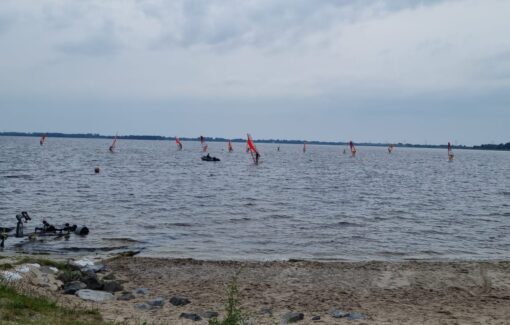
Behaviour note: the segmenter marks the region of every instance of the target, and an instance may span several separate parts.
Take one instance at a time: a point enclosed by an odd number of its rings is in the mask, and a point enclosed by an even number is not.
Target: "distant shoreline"
[[[47,137],[60,138],[95,139],[110,139],[114,137],[113,135],[103,135],[95,133],[77,133],[37,132],[0,132],[0,136],[36,137],[39,137],[46,133]],[[282,144],[301,144],[306,141],[307,144],[316,145],[347,145],[349,142],[320,141],[314,140],[310,141],[306,140],[263,139],[253,141],[257,143]],[[452,147],[455,149],[480,150],[510,151],[510,142],[503,144],[484,144],[477,146],[455,145]],[[175,137],[169,137],[153,135],[118,135],[117,139],[134,140],[151,140],[170,141],[175,140]],[[410,144],[408,143],[394,143],[395,147],[418,148],[439,148],[446,149],[447,145]],[[243,143],[247,140],[239,138],[230,139],[219,137],[205,137],[205,141],[212,142],[227,142],[230,140],[235,143]],[[386,147],[390,143],[365,143],[361,142],[355,144],[359,146]],[[181,137],[180,141],[198,141],[199,137],[193,138]]]

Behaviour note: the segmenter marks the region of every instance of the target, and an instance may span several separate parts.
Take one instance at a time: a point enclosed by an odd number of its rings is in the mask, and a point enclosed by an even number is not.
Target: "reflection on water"
[[[15,213],[28,210],[35,219],[26,226],[30,229],[44,218],[56,224],[68,222],[87,225],[92,231],[88,237],[45,243],[46,247],[63,252],[81,249],[107,249],[133,242],[109,240],[116,238],[135,240],[138,246],[144,246],[144,255],[217,259],[270,259],[299,258],[364,260],[368,259],[455,258],[497,259],[510,257],[510,152],[455,151],[456,161],[448,163],[446,150],[397,148],[390,156],[385,148],[359,147],[356,159],[342,153],[343,147],[308,145],[306,154],[300,145],[281,145],[278,153],[275,145],[259,144],[263,162],[255,167],[243,144],[234,143],[234,153],[227,153],[227,143],[209,143],[209,152],[222,159],[220,163],[202,162],[199,142],[183,142],[184,151],[177,151],[173,141],[118,141],[116,154],[108,153],[110,140],[48,138],[44,146],[40,147],[38,138],[0,137],[0,226],[15,226]],[[101,174],[93,173],[96,166],[101,166]],[[7,247],[17,242],[10,237]]]

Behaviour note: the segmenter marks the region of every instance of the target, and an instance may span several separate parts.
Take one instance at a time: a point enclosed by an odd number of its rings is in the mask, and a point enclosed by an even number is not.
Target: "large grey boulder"
[[[78,290],[75,294],[80,298],[84,300],[92,301],[96,302],[100,302],[112,300],[114,299],[114,296],[110,293],[102,291],[93,290],[87,289],[81,289],[83,290]]]
[[[71,281],[73,282],[69,282],[64,285],[63,292],[65,294],[74,294],[79,290],[85,289],[87,287],[86,284],[80,281]]]

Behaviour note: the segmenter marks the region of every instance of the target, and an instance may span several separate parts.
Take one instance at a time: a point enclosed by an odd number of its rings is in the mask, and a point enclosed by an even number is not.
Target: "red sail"
[[[231,152],[233,151],[233,148],[231,140],[229,140],[228,143],[228,151]]]
[[[258,152],[254,144],[250,134],[247,134],[247,145],[251,152],[252,151],[254,153],[258,153]]]
[[[175,141],[177,145],[179,150],[182,150],[183,147],[181,142],[178,136],[177,138],[176,136]]]
[[[307,146],[306,140],[303,144],[303,152],[306,152]]]
[[[452,143],[448,142],[448,152],[451,152],[452,148],[451,144]]]

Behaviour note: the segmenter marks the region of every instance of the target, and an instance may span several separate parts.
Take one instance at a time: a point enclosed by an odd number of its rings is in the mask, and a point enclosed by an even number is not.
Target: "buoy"
[[[96,174],[100,173],[100,168],[99,167],[95,167],[94,171],[95,171]]]

